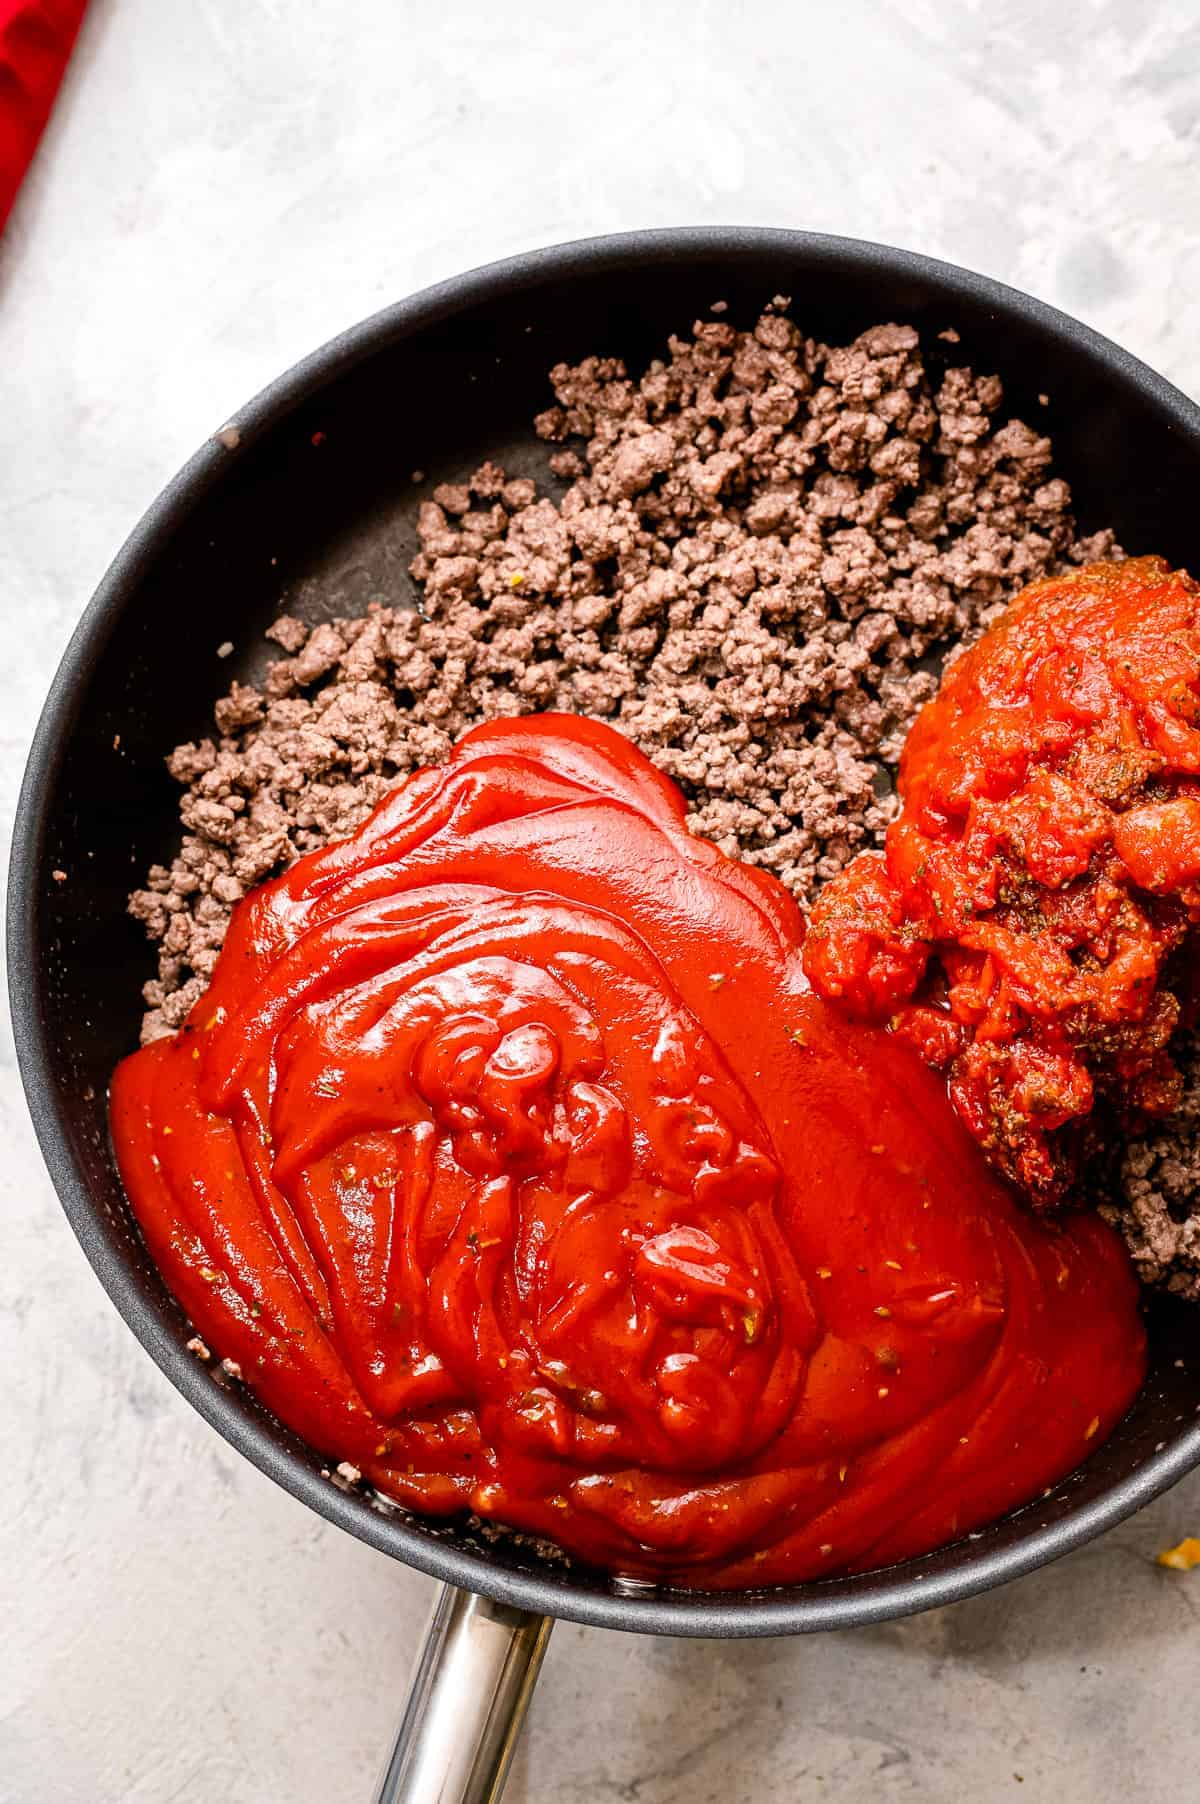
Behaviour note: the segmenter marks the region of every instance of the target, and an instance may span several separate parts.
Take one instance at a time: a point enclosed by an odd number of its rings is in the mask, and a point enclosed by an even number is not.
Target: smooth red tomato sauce
[[[803,957],[819,993],[862,1018],[889,1022],[948,1076],[956,1106],[996,1164],[1038,1205],[1055,1205],[1070,1191],[1089,1146],[1093,1109],[1102,1103],[1124,1131],[1175,1110],[1182,1085],[1169,1045],[1192,987],[1182,947],[1200,916],[1200,584],[1153,557],[1087,567],[1034,585],[1015,600],[995,627],[954,663],[908,735],[900,770],[901,813],[888,832],[885,852],[862,854],[818,896]]]
[[[681,795],[611,728],[569,717],[484,725],[466,736],[445,764],[402,783],[351,839],[309,856],[239,905],[210,988],[181,1032],[126,1059],[113,1078],[110,1119],[122,1176],[154,1257],[199,1331],[285,1423],[405,1506],[439,1514],[467,1511],[555,1541],[573,1555],[628,1574],[717,1586],[772,1584],[881,1563],[929,1549],[1025,1500],[1072,1468],[1112,1429],[1145,1369],[1136,1286],[1118,1239],[1093,1216],[1043,1226],[992,1177],[933,1074],[896,1037],[847,1021],[810,994],[801,969],[802,920],[784,888],[687,833]]]

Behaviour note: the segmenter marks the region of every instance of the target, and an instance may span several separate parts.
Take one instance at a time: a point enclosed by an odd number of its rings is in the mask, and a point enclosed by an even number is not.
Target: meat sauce
[[[681,794],[614,730],[576,718],[549,716],[476,728],[439,769],[420,772],[390,794],[354,837],[305,858],[238,906],[210,987],[181,1032],[127,1058],[113,1078],[110,1121],[123,1179],[154,1259],[200,1332],[287,1425],[413,1511],[477,1514],[619,1572],[695,1585],[766,1585],[872,1566],[929,1549],[1024,1501],[1071,1469],[1110,1431],[1141,1382],[1145,1362],[1135,1283],[1117,1238],[1095,1217],[1037,1221],[989,1171],[936,1076],[901,1038],[849,1020],[811,993],[802,970],[803,919],[782,886],[687,833]]]

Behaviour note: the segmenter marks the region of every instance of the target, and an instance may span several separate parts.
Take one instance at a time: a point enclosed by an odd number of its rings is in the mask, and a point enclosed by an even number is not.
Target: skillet
[[[322,1517],[443,1583],[378,1804],[497,1799],[553,1618],[631,1631],[686,1636],[784,1635],[872,1623],[965,1598],[1043,1565],[1120,1521],[1200,1463],[1200,1340],[1190,1308],[1164,1296],[1148,1301],[1152,1365],[1144,1388],[1112,1438],[1045,1497],[958,1543],[885,1570],[760,1592],[719,1593],[652,1587],[551,1560],[519,1541],[418,1519],[328,1478],[324,1458],[185,1350],[191,1330],[153,1268],[125,1202],[109,1146],[104,1099],[112,1066],[135,1045],[150,952],[123,902],[149,863],[167,861],[178,836],[177,793],[162,760],[174,743],[202,735],[230,678],[253,682],[265,664],[262,634],[284,597],[307,622],[415,595],[406,567],[416,548],[414,471],[458,481],[488,455],[516,474],[547,475],[530,419],[547,401],[550,365],[599,351],[639,367],[718,298],[743,326],[779,291],[807,332],[838,343],[887,318],[915,323],[929,347],[950,324],[962,334],[952,356],[1003,376],[1008,408],[1050,431],[1084,531],[1111,524],[1125,548],[1200,568],[1200,409],[1136,359],[1066,315],[989,279],[897,249],[803,232],[708,228],[632,233],[537,251],[451,279],[381,312],[309,356],[216,430],[135,528],[84,614],[55,678],[32,746],[16,819],[9,891],[9,982],[19,1062],[36,1131],[63,1208],[114,1305],[168,1378],[233,1446]]]

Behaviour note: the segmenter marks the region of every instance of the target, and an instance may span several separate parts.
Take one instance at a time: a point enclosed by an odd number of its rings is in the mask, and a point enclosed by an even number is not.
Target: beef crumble
[[[1108,1194],[1099,1212],[1122,1232],[1141,1280],[1193,1300],[1200,1300],[1200,1031],[1193,1029],[1179,1036],[1173,1052],[1183,1076],[1183,1095],[1175,1114],[1121,1145],[1096,1176]]]
[[[685,790],[692,829],[780,877],[803,904],[864,845],[878,844],[894,810],[889,770],[946,654],[973,638],[1025,584],[1061,567],[1117,554],[1111,533],[1076,536],[1067,483],[1053,473],[1050,440],[1003,412],[1000,379],[957,366],[932,379],[913,327],[887,323],[833,349],[802,335],[779,298],[747,332],[720,317],[699,323],[636,379],[618,359],[594,357],[551,371],[555,403],[535,420],[561,491],[556,497],[487,463],[464,482],[441,484],[419,508],[418,609],[380,600],[361,615],[309,627],[285,614],[268,631],[281,652],[259,689],[235,684],[216,706],[214,735],[173,751],[168,766],[181,785],[182,848],[170,866],[154,866],[129,905],[158,947],[158,975],[145,986],[145,1041],[176,1029],[208,982],[235,901],[298,856],[352,831],[396,779],[439,758],[470,725],[497,716],[556,709],[609,718]],[[1200,1288],[1200,1224],[1168,1242],[1161,1223],[1178,1213],[1177,1159],[1161,1133],[1126,1150],[1116,1212],[1145,1277]]]

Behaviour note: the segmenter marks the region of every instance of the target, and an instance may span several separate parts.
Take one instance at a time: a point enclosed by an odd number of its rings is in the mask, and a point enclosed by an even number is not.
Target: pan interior
[[[538,254],[416,298],[326,348],[236,418],[235,429],[203,450],[149,516],[115,565],[65,659],[32,755],[14,846],[11,954],[14,1012],[30,1103],[54,1179],[91,1260],[133,1328],[171,1377],[233,1443],[321,1512],[411,1564],[514,1602],[605,1625],[698,1634],[786,1632],[874,1619],[966,1594],[1036,1564],[1116,1519],[1200,1459],[1200,1350],[1188,1307],[1155,1298],[1149,1309],[1154,1364],[1142,1395],[1113,1437],[1047,1497],[951,1548],[887,1571],[754,1596],[652,1591],[549,1560],[517,1539],[422,1522],[338,1488],[320,1474],[324,1462],[235,1388],[222,1386],[184,1351],[187,1325],[150,1264],[121,1194],[108,1143],[104,1101],[111,1068],[135,1044],[151,950],[125,912],[125,895],[152,862],[168,861],[178,843],[177,790],[162,762],[172,745],[210,732],[212,704],[233,678],[253,682],[266,662],[262,631],[284,606],[310,622],[364,608],[371,599],[416,603],[409,574],[417,503],[433,481],[461,479],[486,456],[554,487],[530,421],[549,402],[548,368],[591,353],[619,355],[636,371],[718,299],[741,326],[782,291],[804,331],[838,344],[884,319],[917,324],[936,378],[939,330],[958,329],[953,358],[1002,375],[1009,410],[1046,424],[1084,531],[1112,524],[1125,548],[1200,568],[1195,492],[1200,474],[1200,413],[1138,366],[1071,323],[988,283],[897,253],[794,234],[655,234]]]

